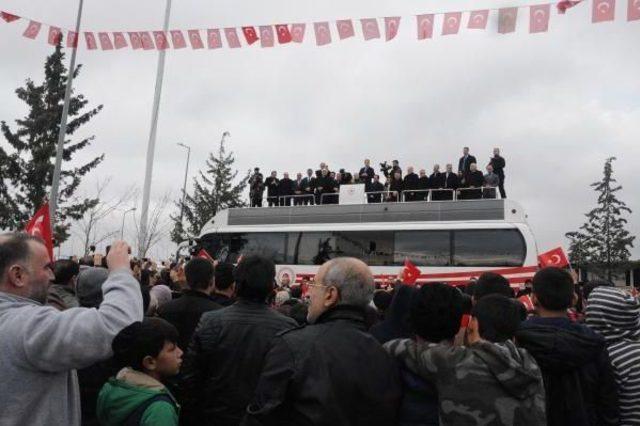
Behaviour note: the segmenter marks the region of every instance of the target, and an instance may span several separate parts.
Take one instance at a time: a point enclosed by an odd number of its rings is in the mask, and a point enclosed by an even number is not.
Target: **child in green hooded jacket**
[[[174,326],[160,318],[146,318],[141,322],[137,322],[123,329],[114,339],[112,346],[115,361],[124,367],[103,386],[98,397],[97,412],[98,419],[102,425],[147,426],[178,426],[179,407],[175,399],[161,381],[179,373],[183,351],[177,346],[178,332]]]

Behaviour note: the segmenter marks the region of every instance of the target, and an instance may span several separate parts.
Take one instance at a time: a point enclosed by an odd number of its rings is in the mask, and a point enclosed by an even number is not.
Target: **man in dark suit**
[[[442,186],[443,190],[441,193],[441,200],[453,200],[453,195],[455,190],[459,187],[458,176],[453,172],[452,168],[452,164],[446,164],[446,171],[442,175]]]
[[[426,174],[425,168],[419,171],[418,188],[421,191],[416,193],[416,197],[418,201],[423,201],[427,200],[428,196],[428,191],[430,188],[430,183],[429,178]]]
[[[289,177],[289,175],[286,171],[283,175],[283,179],[281,179],[278,185],[278,197],[280,201],[280,205],[289,206],[291,205],[291,198],[290,196],[294,194],[294,182]]]
[[[442,188],[443,184],[441,176],[439,164],[435,164],[433,168],[433,173],[429,177],[429,188],[432,190],[431,195],[432,193],[431,199],[435,201],[441,200],[440,199],[441,194],[438,190]]]
[[[408,191],[415,190],[419,189],[419,179],[418,175],[414,173],[414,169],[411,165],[407,169],[407,173],[404,178],[403,186],[405,191],[403,195],[404,195],[404,201],[417,201],[417,192],[405,192]]]
[[[368,203],[380,203],[382,200],[382,191],[384,191],[384,185],[379,181],[380,175],[374,175],[373,180],[368,186],[365,186],[367,194]]]
[[[297,173],[296,180],[293,181],[294,196],[294,205],[302,205],[303,203],[304,188],[303,181],[302,173]]]
[[[499,180],[499,184],[498,188],[502,199],[506,198],[506,193],[504,189],[504,182],[505,178],[504,169],[506,163],[504,158],[500,156],[500,148],[494,148],[493,152],[493,156],[490,160],[490,164],[493,168],[493,172],[498,176]]]
[[[316,178],[314,174],[312,169],[307,169],[307,176],[302,179],[302,183],[303,193],[305,196],[303,200],[303,204],[306,205],[310,204],[314,204],[314,199],[313,195],[315,190]]]
[[[370,167],[370,160],[365,158],[364,163],[364,167],[361,168],[359,172],[359,178],[360,182],[365,184],[366,185],[367,185],[371,183],[375,174],[374,168]]]
[[[279,179],[277,179],[277,171],[272,171],[270,176],[265,181],[265,185],[267,188],[267,198],[269,206],[278,206],[278,191]]]
[[[466,179],[468,188],[475,188],[465,190],[464,199],[478,199],[482,198],[482,194],[481,189],[484,185],[484,176],[482,172],[478,170],[475,163],[471,163],[469,172]]]
[[[458,171],[461,171],[464,177],[470,172],[470,165],[473,163],[477,163],[476,158],[472,155],[470,155],[468,147],[463,147],[463,156],[459,160]]]

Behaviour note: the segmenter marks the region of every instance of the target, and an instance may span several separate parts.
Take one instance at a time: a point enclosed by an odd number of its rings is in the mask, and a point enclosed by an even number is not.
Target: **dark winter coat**
[[[279,334],[265,360],[265,365],[253,400],[247,409],[247,417],[241,425],[316,426],[384,426],[395,425],[401,396],[399,377],[395,363],[376,340],[365,331],[364,313],[362,309],[346,306],[340,306],[323,313],[313,325],[301,327]]]
[[[179,333],[179,338],[178,345],[183,351],[187,349],[192,336],[203,313],[222,308],[222,306],[213,301],[211,297],[201,292],[189,289],[183,292],[182,296],[161,306],[159,310],[159,316],[175,326]]]
[[[518,345],[528,350],[541,368],[546,392],[547,420],[549,426],[570,425],[574,426],[618,425],[618,400],[615,380],[604,339],[583,325],[574,324],[565,318],[533,318],[523,323],[516,335]]]
[[[276,312],[263,303],[252,302],[241,299],[231,306],[203,314],[188,351],[184,359],[182,371],[183,381],[182,387],[184,414],[183,424],[227,426],[237,426],[243,416],[258,381],[263,365],[263,359],[270,347],[273,338],[278,332],[298,326],[295,321]]]

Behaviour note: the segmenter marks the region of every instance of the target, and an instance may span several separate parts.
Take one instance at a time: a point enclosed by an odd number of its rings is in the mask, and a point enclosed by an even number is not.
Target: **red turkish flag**
[[[159,50],[165,50],[169,48],[169,44],[166,33],[163,31],[154,31],[153,33],[155,41],[156,47]]]
[[[328,22],[314,22],[314,29],[316,40],[316,46],[322,46],[331,43],[332,40]]]
[[[361,23],[364,40],[369,40],[373,39],[380,38],[380,33],[377,19],[373,18],[364,18],[366,19],[361,19]]]
[[[20,17],[16,15],[11,14],[3,11],[4,12],[0,12],[0,18],[6,22],[6,23],[10,23],[20,19]]]
[[[201,258],[203,258],[211,261],[214,262],[214,260],[204,248],[198,252],[196,257]]]
[[[355,34],[352,20],[337,20],[336,25],[338,32],[339,37],[342,41],[347,38],[354,37]]]
[[[67,47],[70,48],[77,48],[78,46],[78,35],[79,34],[74,31],[68,31],[67,40]]]
[[[35,39],[39,33],[41,28],[41,22],[31,21],[30,22],[27,27],[23,34],[24,37],[32,39]]]
[[[291,42],[292,40],[292,36],[290,32],[287,24],[276,24],[275,27],[278,40],[279,44],[286,44]]]
[[[181,49],[186,48],[186,41],[182,32],[183,31],[177,30],[171,30],[170,33],[173,44],[174,49]]]
[[[108,33],[104,32],[98,32],[98,37],[100,44],[102,50],[113,50],[113,45],[109,36]]]
[[[515,31],[518,7],[511,7],[509,8],[503,8],[499,9],[498,32],[502,34],[510,33]]]
[[[155,48],[151,34],[148,32],[140,32],[140,37],[142,48],[145,50],[152,50]]]
[[[96,50],[97,48],[97,42],[95,36],[92,32],[84,32],[84,34],[86,45],[88,50]]]
[[[592,23],[595,23],[609,21],[613,21],[615,16],[615,0],[593,0],[592,13]]]
[[[385,27],[385,41],[389,41],[395,38],[398,32],[399,27],[400,23],[400,17],[384,17]]]
[[[241,44],[236,31],[236,28],[225,28],[224,31],[228,46],[231,48],[241,48]]]
[[[414,285],[420,276],[421,272],[407,257],[404,263],[404,267],[402,272],[403,276],[403,281],[405,284]]]
[[[217,49],[222,47],[222,43],[220,31],[219,29],[208,29],[207,32],[207,45],[208,49]]]
[[[541,254],[538,257],[538,262],[541,267],[548,267],[550,266],[562,268],[563,267],[569,266],[569,262],[562,248],[559,247]]]
[[[640,0],[628,0],[627,20],[629,21],[640,20]]]
[[[204,44],[201,37],[200,32],[199,30],[195,29],[193,30],[188,30],[188,35],[192,49],[196,50],[198,49],[202,49],[204,48]]]
[[[257,41],[259,40],[259,38],[254,27],[249,26],[247,27],[242,27],[242,31],[248,44],[251,45]]]
[[[462,14],[461,12],[450,12],[445,14],[443,20],[442,35],[446,35],[457,34],[459,30],[461,22],[461,18]]]
[[[55,46],[59,43],[62,37],[62,33],[60,28],[50,26],[49,28],[48,41],[49,44]]]
[[[53,261],[53,242],[48,202],[46,201],[27,224],[25,228],[25,232],[30,235],[38,237],[42,239],[48,251],[50,260]]]
[[[488,21],[489,10],[477,10],[471,12],[469,17],[468,26],[466,26],[470,29],[485,29]]]
[[[268,47],[273,47],[274,45],[274,38],[273,27],[271,26],[261,26],[259,27],[260,33],[260,37],[261,47],[265,48]]]
[[[120,49],[128,47],[128,45],[125,37],[123,33],[121,32],[115,32],[113,33],[114,45],[115,49]]]
[[[306,24],[302,23],[297,23],[299,24],[292,24],[290,32],[292,37],[292,41],[296,43],[303,43],[306,28]]]
[[[422,15],[417,15],[417,39],[420,40],[431,39],[433,35],[434,15],[432,14],[426,14]]]
[[[140,34],[137,32],[130,32],[128,33],[130,41],[130,42],[132,49],[136,50],[142,48],[142,44]]]
[[[550,16],[550,4],[542,4],[540,5],[534,5],[530,6],[530,33],[546,32],[548,29],[549,20]]]
[[[580,3],[583,0],[563,0],[559,2],[558,2],[556,6],[559,14],[565,14],[567,9],[571,8]]]

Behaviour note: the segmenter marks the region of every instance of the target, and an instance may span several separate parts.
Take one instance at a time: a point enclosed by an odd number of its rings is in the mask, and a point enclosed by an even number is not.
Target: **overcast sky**
[[[216,147],[223,131],[230,131],[229,148],[235,152],[240,171],[259,166],[262,170],[301,171],[325,161],[333,168],[357,169],[366,156],[376,163],[397,158],[403,166],[431,169],[434,163],[456,162],[465,144],[484,166],[494,146],[500,147],[507,161],[506,187],[509,197],[523,204],[541,251],[566,243],[564,233],[580,226],[596,198],[588,184],[600,179],[605,158],[616,155],[615,176],[625,189],[619,195],[634,210],[629,227],[635,236],[639,234],[640,191],[632,186],[637,182],[640,153],[640,54],[640,21],[626,22],[626,1],[618,0],[616,22],[591,24],[589,0],[562,15],[552,14],[548,33],[528,34],[528,9],[520,9],[516,34],[497,35],[497,12],[491,15],[487,31],[462,30],[458,35],[440,36],[440,18],[432,41],[416,41],[414,14],[532,4],[523,1],[325,0],[175,0],[170,27],[182,29],[302,22],[307,23],[306,42],[262,50],[257,44],[249,48],[193,51],[189,49],[168,52],[153,181],[153,199],[171,190],[177,197],[182,184],[186,155],[176,142],[192,145],[192,172],[202,167],[207,154]],[[133,183],[142,186],[158,52],[131,51],[91,52],[81,49],[78,60],[85,67],[74,87],[96,105],[102,102],[105,110],[81,130],[83,135],[96,134],[96,141],[83,157],[105,152],[106,161],[87,178],[81,191],[90,191],[96,179],[112,175],[111,196]],[[36,42],[23,38],[24,20],[10,25],[0,21],[0,119],[11,121],[27,112],[13,92],[28,77],[41,81],[43,60],[49,52],[45,27]],[[85,0],[84,29],[101,31],[161,29],[165,1]],[[402,16],[399,36],[392,42],[362,40],[358,24],[355,38],[339,42],[333,27],[334,44],[316,48],[309,22],[375,16]],[[0,9],[72,29],[78,2],[69,0],[0,0]],[[165,240],[152,253],[163,257],[174,247]],[[63,255],[82,249],[77,239],[63,247]],[[633,257],[640,258],[640,248],[634,248]]]

